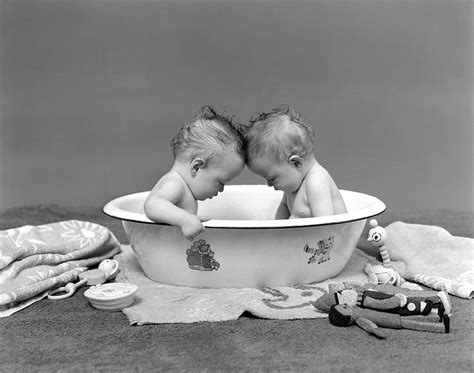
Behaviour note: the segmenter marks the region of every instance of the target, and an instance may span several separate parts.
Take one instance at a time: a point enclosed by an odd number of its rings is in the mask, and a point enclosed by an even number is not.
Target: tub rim
[[[342,214],[309,218],[270,220],[234,220],[212,219],[203,223],[205,228],[218,229],[268,229],[299,228],[315,226],[330,225],[346,223],[367,219],[383,213],[386,209],[386,205],[377,197],[364,193],[340,189],[342,194],[350,194],[368,199],[372,202],[369,207],[353,212],[349,212]],[[103,212],[110,217],[126,221],[154,225],[169,226],[169,224],[155,222],[147,218],[145,214],[133,212],[117,207],[119,203],[133,199],[140,199],[151,191],[143,191],[135,193],[124,195],[111,200],[103,206]],[[257,189],[270,188],[266,185],[257,185],[235,184],[226,186],[226,190],[238,189],[245,187],[249,187]]]

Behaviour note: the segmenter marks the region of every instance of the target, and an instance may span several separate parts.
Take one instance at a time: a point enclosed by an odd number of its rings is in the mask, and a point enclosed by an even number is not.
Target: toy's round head
[[[386,242],[387,234],[384,228],[379,226],[377,220],[373,219],[371,219],[369,223],[371,228],[368,233],[367,241],[371,243],[372,245],[377,246],[381,246]]]

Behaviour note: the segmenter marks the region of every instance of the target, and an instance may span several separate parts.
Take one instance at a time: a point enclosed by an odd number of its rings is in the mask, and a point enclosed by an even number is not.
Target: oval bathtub
[[[313,218],[282,220],[272,220],[272,218],[283,193],[265,185],[230,185],[225,187],[225,191],[212,199],[199,202],[198,214],[211,216],[212,220],[205,222],[205,231],[192,242],[184,238],[179,228],[150,221],[143,212],[143,204],[149,192],[136,193],[117,198],[106,204],[103,209],[107,215],[122,220],[124,229],[141,267],[149,278],[160,283],[196,287],[242,287],[287,286],[323,281],[339,274],[347,263],[363,230],[367,218],[380,214],[386,209],[385,204],[377,198],[363,193],[340,190],[349,212],[344,214]]]

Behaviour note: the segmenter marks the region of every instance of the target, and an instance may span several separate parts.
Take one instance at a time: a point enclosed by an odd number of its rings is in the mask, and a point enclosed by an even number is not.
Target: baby
[[[304,218],[338,214],[347,212],[344,201],[334,181],[328,171],[318,163],[313,153],[313,134],[311,126],[305,123],[298,112],[284,104],[268,113],[264,113],[252,118],[244,136],[247,143],[247,165],[255,173],[265,178],[269,186],[273,186],[277,190],[282,190],[284,194],[275,216],[276,219],[297,218]]]
[[[198,201],[211,198],[224,190],[224,185],[238,175],[245,166],[245,147],[243,138],[239,131],[233,126],[231,119],[215,112],[211,106],[204,106],[191,122],[183,126],[171,142],[174,157],[175,161],[171,169],[159,179],[147,198],[144,205],[145,213],[150,220],[180,227],[184,236],[191,241],[204,230],[203,222],[211,218],[197,215]]]

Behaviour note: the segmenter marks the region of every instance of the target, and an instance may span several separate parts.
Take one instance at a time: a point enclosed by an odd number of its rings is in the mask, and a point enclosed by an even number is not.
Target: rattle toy
[[[372,219],[368,222],[371,228],[368,233],[367,241],[371,243],[374,246],[378,248],[382,260],[382,264],[377,264],[369,263],[365,265],[364,272],[368,275],[370,283],[379,284],[383,285],[387,284],[404,287],[416,290],[423,290],[420,286],[416,284],[408,282],[400,276],[399,272],[394,267],[391,263],[390,256],[387,249],[385,247],[385,243],[387,239],[387,235],[386,230],[382,227],[378,226],[378,223],[376,219]]]
[[[379,248],[379,252],[381,256],[383,262],[383,266],[386,267],[390,264],[390,257],[387,250],[384,247],[385,241],[386,243],[387,235],[386,230],[382,227],[378,226],[378,223],[376,219],[372,219],[368,222],[371,228],[368,233],[367,241],[373,245]]]
[[[119,265],[116,260],[106,259],[100,263],[97,269],[88,270],[79,274],[80,281],[76,283],[67,283],[64,287],[60,287],[49,292],[48,299],[56,300],[68,298],[73,295],[78,288],[84,285],[92,286],[93,285],[101,284],[107,281],[115,278],[119,271]]]

